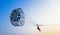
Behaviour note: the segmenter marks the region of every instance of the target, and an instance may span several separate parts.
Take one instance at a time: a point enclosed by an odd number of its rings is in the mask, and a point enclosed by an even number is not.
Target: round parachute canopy
[[[12,10],[10,17],[10,21],[13,26],[23,26],[25,22],[25,18],[24,13],[21,8],[17,8],[17,9]]]

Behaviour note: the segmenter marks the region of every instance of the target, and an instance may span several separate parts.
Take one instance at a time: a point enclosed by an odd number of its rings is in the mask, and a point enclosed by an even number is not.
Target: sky
[[[58,0],[0,0],[0,35],[60,35],[59,31],[60,33],[60,1]],[[23,27],[19,27],[21,26],[17,27],[14,27],[10,22],[10,15],[13,9],[15,9],[16,8],[22,8],[25,14],[26,18],[25,19],[25,23]],[[35,25],[33,24],[35,23],[44,25],[48,25],[46,26],[40,26],[41,30],[41,32],[40,32],[37,30]],[[31,18],[31,19],[30,20],[30,18]]]

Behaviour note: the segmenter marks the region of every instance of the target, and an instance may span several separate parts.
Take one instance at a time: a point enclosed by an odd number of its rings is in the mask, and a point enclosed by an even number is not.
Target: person
[[[37,26],[37,31],[38,29],[41,33],[41,29],[40,29],[38,24],[36,24]]]

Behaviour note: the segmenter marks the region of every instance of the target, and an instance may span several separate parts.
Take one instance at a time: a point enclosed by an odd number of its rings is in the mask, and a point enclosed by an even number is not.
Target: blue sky
[[[47,1],[47,0],[0,0],[0,35],[40,35],[41,34],[41,35],[44,35],[44,34],[49,35],[50,34],[50,35],[53,35],[54,34],[54,35],[57,35],[55,33],[59,34],[59,33],[57,33],[57,32],[60,32],[59,29],[60,29],[60,26],[58,26],[56,28],[53,26],[53,27],[49,26],[48,27],[41,27],[42,31],[41,33],[40,32],[36,30],[36,26],[32,26],[32,23],[34,23],[33,21],[31,21],[32,20],[26,17],[26,22],[25,25],[23,27],[15,27],[11,25],[11,23],[10,23],[10,15],[13,9],[15,9],[15,8],[22,8],[25,14],[31,18],[39,24],[45,24],[45,25],[47,24],[47,25],[49,25],[49,24],[57,24],[57,25],[60,24],[60,1],[56,0],[55,1],[54,0],[52,1],[53,0]],[[53,32],[50,34],[50,32]],[[32,23],[29,22],[32,22]],[[51,28],[53,28],[51,29]],[[53,30],[51,31],[51,30]],[[28,21],[29,20],[29,21]],[[54,30],[55,29],[55,30]],[[57,30],[56,29],[57,29]],[[57,30],[58,30],[58,31]],[[57,32],[56,32],[57,31]]]
[[[15,34],[16,32],[17,32],[17,28],[13,27],[10,22],[10,15],[12,10],[16,8],[22,8],[25,12],[25,13],[29,14],[28,9],[29,3],[32,1],[28,0],[30,1],[26,0],[17,0],[19,1],[15,0],[0,0],[0,35],[17,35],[19,33]],[[15,33],[13,32],[15,31]],[[20,29],[20,28],[19,27],[19,29]],[[20,31],[20,33],[21,33],[21,32]],[[15,29],[16,29],[16,30],[15,30]]]
[[[20,8],[24,9],[27,5],[27,1],[21,0],[20,1],[14,0],[0,0],[0,18],[1,16],[0,21],[0,35],[8,35],[6,34],[11,35],[13,33],[10,34],[9,30],[10,32],[12,28],[12,25],[10,23],[10,15],[11,11],[15,8]]]

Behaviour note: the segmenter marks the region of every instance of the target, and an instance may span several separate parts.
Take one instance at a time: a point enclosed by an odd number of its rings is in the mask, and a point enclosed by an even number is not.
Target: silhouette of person
[[[38,24],[36,24],[37,26],[37,31],[38,29],[41,33],[41,29],[40,29]]]

